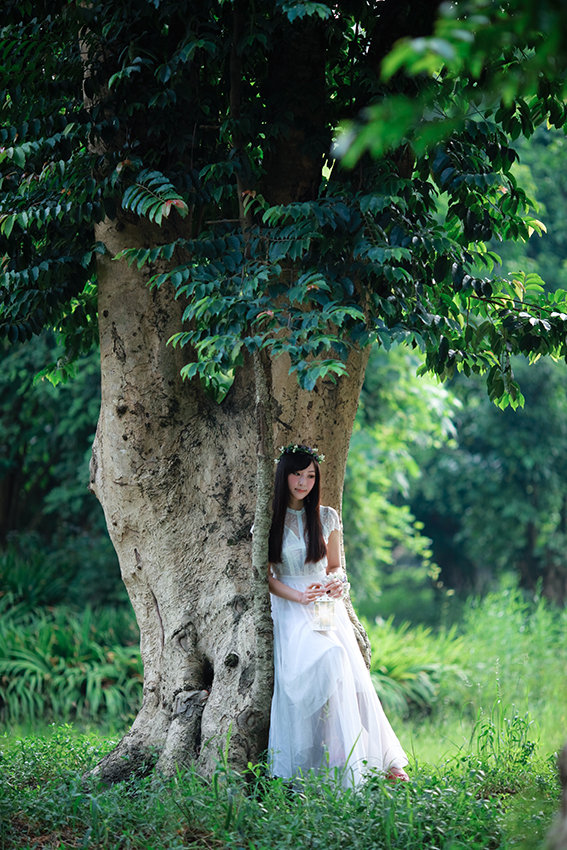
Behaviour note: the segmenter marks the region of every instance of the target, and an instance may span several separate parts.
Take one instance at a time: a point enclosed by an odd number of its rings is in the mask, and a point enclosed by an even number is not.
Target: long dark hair
[[[311,491],[303,500],[307,538],[306,562],[317,562],[325,556],[327,549],[323,536],[320,517],[320,472],[318,460],[310,453],[300,449],[293,452],[286,452],[282,454],[277,464],[274,489],[273,510],[272,522],[269,539],[269,563],[277,564],[281,562],[283,535],[286,511],[289,501],[288,475],[292,473],[305,469],[313,462],[315,470],[315,482]]]

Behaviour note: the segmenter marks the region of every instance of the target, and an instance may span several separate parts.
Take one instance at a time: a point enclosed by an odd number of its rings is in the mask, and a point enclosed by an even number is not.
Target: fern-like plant
[[[132,644],[123,646],[116,639],[116,634],[123,630],[123,615],[119,610],[113,618],[107,609],[105,629],[97,627],[97,616],[90,608],[78,613],[65,606],[34,611],[5,594],[0,600],[0,715],[9,723],[24,723],[42,718],[46,720],[95,719],[102,716],[111,720],[125,719],[136,710],[141,697],[142,667],[133,622],[131,626]]]
[[[463,653],[464,638],[457,635],[455,629],[434,633],[430,628],[423,626],[411,626],[406,622],[398,626],[394,625],[392,617],[386,621],[375,624],[365,624],[372,646],[371,676],[381,700],[387,710],[406,716],[411,710],[431,711],[449,688],[442,687],[463,678],[465,674],[459,663]]]

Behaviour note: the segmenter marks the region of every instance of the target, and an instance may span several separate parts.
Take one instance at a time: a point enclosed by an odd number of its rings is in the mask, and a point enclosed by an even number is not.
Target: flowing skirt
[[[272,614],[274,625],[274,656],[275,680],[271,711],[269,742],[269,756],[272,775],[290,778],[326,767],[344,769],[343,780],[344,785],[357,785],[370,770],[385,771],[392,767],[402,767],[407,764],[407,758],[381,706],[359,648],[344,603],[337,599],[335,606],[335,627],[328,631],[313,631],[313,603],[306,606],[272,595]],[[281,581],[301,591],[322,576],[279,576]]]

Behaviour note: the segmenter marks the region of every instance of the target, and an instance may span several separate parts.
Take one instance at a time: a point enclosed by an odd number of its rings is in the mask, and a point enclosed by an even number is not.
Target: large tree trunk
[[[102,372],[102,405],[92,461],[92,487],[103,505],[110,535],[118,554],[123,577],[138,620],[145,675],[143,706],[128,736],[98,770],[109,780],[144,766],[158,752],[160,766],[167,770],[173,763],[196,758],[204,766],[213,762],[231,726],[230,750],[237,761],[245,761],[260,749],[265,737],[266,720],[262,706],[253,704],[255,637],[250,594],[250,529],[254,507],[255,427],[252,371],[245,366],[223,404],[218,406],[204,394],[198,382],[182,383],[179,355],[165,342],[180,322],[171,293],[148,289],[140,271],[103,259],[99,273],[99,304]],[[125,245],[139,245],[138,231],[107,226],[101,235],[112,254]]]
[[[91,486],[101,502],[140,630],[144,675],[144,702],[129,733],[95,771],[108,782],[148,769],[156,762],[165,773],[193,760],[203,773],[210,773],[227,741],[229,761],[240,766],[259,757],[266,746],[271,686],[269,673],[268,588],[252,570],[250,529],[254,515],[257,431],[253,363],[240,367],[234,385],[221,405],[208,398],[197,381],[183,383],[180,377],[181,357],[165,340],[180,326],[176,305],[168,291],[147,288],[144,272],[104,258],[99,268],[99,310],[102,374],[102,407],[92,458]],[[339,507],[349,438],[366,358],[357,354],[352,357],[351,376],[334,384],[324,383],[309,395],[297,389],[282,360],[273,365],[271,380],[276,410],[276,442],[302,439],[318,445],[327,455],[325,500]],[[106,224],[97,235],[114,256],[122,247],[143,244],[145,238],[135,227]]]
[[[146,287],[147,273],[103,257],[99,272],[99,310],[102,368],[102,408],[93,455],[92,487],[101,501],[140,628],[145,677],[143,705],[129,733],[97,770],[108,781],[149,768],[157,754],[158,767],[166,772],[192,760],[203,773],[210,773],[223,747],[232,763],[242,765],[259,757],[266,746],[271,692],[271,622],[264,560],[269,507],[271,435],[276,445],[301,440],[317,446],[330,458],[323,468],[323,501],[340,509],[348,445],[366,362],[364,354],[354,351],[348,364],[349,376],[334,383],[323,380],[311,394],[300,390],[284,356],[271,364],[259,357],[239,367],[233,387],[220,405],[207,396],[197,381],[182,383],[179,372],[187,352],[177,352],[165,342],[181,325],[181,308],[168,292]],[[325,42],[322,22],[305,21],[300,28],[282,22],[278,50],[270,53],[266,96],[267,122],[290,110],[289,132],[278,135],[267,152],[261,191],[270,204],[317,197],[328,136],[325,119]],[[230,58],[230,109],[235,122],[234,150],[243,153],[239,125],[242,59],[236,48],[245,20],[243,3],[233,9],[233,43]],[[127,223],[123,229],[109,222],[97,234],[112,256],[124,248],[150,245],[155,236]],[[250,532],[255,510],[258,457],[259,486],[254,549],[254,567]],[[362,650],[368,655],[364,632],[352,616]],[[238,182],[238,194],[249,188]],[[169,241],[162,227],[160,241]],[[270,392],[272,410],[266,409]]]

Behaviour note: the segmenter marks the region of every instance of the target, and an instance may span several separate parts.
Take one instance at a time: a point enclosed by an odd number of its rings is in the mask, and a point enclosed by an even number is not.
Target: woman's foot
[[[409,781],[409,777],[407,773],[401,768],[397,767],[391,767],[387,769],[386,778],[390,781]]]

